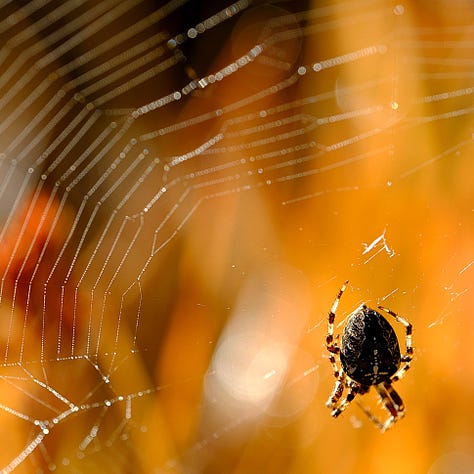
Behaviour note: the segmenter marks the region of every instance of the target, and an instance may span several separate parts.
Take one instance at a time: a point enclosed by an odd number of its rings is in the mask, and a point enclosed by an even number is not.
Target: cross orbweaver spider
[[[398,420],[404,416],[405,408],[402,400],[391,384],[401,379],[409,368],[413,356],[412,337],[412,325],[406,320],[387,308],[380,306],[378,308],[391,316],[405,327],[406,354],[401,355],[398,341],[394,329],[381,313],[362,304],[353,312],[349,315],[338,346],[339,334],[334,338],[334,321],[339,302],[348,284],[347,280],[339,291],[328,315],[328,332],[326,338],[326,346],[336,379],[334,388],[326,404],[332,410],[331,415],[336,418],[344,411],[357,395],[366,394],[373,385],[389,415],[388,419],[382,423],[365,407],[361,407],[370,420],[383,432],[389,428]],[[341,398],[346,387],[347,395]],[[341,367],[337,364],[338,357]]]

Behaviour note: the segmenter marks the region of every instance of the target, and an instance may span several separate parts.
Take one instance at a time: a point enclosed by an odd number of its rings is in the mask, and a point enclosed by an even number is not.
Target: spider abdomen
[[[341,340],[340,357],[342,366],[347,375],[355,381],[366,386],[378,384],[386,380],[398,370],[401,362],[401,356],[398,341],[395,332],[387,320],[378,312],[362,304],[358,309],[351,314],[343,331]]]

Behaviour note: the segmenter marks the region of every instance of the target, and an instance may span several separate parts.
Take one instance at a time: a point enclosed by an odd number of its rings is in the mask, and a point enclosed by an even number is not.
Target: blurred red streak
[[[60,208],[59,202],[46,192],[42,192],[38,195],[25,199],[22,207],[6,230],[5,235],[0,247],[0,271],[2,275],[1,286],[1,304],[3,311],[10,310],[12,314],[20,312],[25,313],[25,320],[32,321],[26,318],[26,313],[32,314],[37,322],[43,307],[44,289],[47,283],[48,295],[47,315],[56,315],[60,301],[61,285],[55,284],[58,280],[57,274],[61,271],[60,267],[55,269],[54,281],[51,279],[55,262],[63,246],[72,221],[71,214],[67,208]],[[62,318],[65,325],[71,326],[73,321],[73,304],[64,304]]]

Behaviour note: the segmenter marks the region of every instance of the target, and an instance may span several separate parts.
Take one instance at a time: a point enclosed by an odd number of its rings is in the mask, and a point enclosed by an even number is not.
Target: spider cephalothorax
[[[406,320],[387,308],[380,306],[378,308],[391,316],[405,327],[406,335],[406,354],[401,354],[396,334],[390,324],[381,313],[363,304],[349,315],[343,331],[339,346],[334,337],[334,325],[335,315],[340,299],[346,288],[347,280],[340,290],[329,313],[328,320],[328,331],[326,339],[326,345],[335,376],[337,380],[333,391],[327,402],[327,406],[332,409],[331,416],[338,417],[358,394],[366,393],[373,385],[390,415],[386,422],[381,422],[367,409],[363,410],[383,432],[404,415],[404,406],[400,397],[394,389],[391,384],[400,379],[409,368],[413,353],[413,349],[411,341],[412,325]],[[347,395],[341,398],[346,387]]]

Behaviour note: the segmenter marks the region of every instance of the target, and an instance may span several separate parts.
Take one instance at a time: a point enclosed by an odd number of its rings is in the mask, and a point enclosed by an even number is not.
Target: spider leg
[[[399,417],[403,416],[405,408],[404,404],[401,398],[394,388],[393,387],[391,383],[391,381],[388,381],[383,383],[384,387],[387,391],[389,395],[391,400],[393,401],[399,415]]]
[[[382,432],[384,432],[388,429],[398,420],[404,416],[405,412],[405,408],[403,402],[401,398],[392,386],[390,381],[378,385],[375,387],[385,407],[389,411],[390,417],[383,423],[379,423],[378,425]]]
[[[336,355],[338,355],[340,351],[340,348],[333,342],[331,342],[331,345],[327,345],[327,349],[329,353],[329,360],[332,366],[334,374],[334,375],[337,379],[341,373],[341,370],[338,365],[336,359]]]
[[[382,431],[384,431],[384,423],[383,423],[365,406],[360,403],[361,402],[356,401],[357,405],[362,409],[365,414],[370,420],[374,425]]]
[[[334,386],[334,388],[325,405],[329,408],[334,408],[341,397],[343,393],[344,389],[344,374],[341,373],[338,378]]]
[[[405,343],[406,347],[406,353],[402,356],[402,360],[404,363],[390,379],[392,383],[402,378],[410,367],[410,365],[413,355],[414,350],[412,344],[412,324],[405,319],[395,313],[389,309],[379,305],[378,308],[383,311],[387,313],[396,319],[396,321],[403,325],[405,327],[406,333]]]
[[[375,386],[378,394],[385,407],[390,414],[389,418],[384,422],[380,421],[368,408],[359,403],[357,403],[374,425],[383,432],[390,428],[393,424],[404,416],[404,404],[397,392],[393,388],[390,382],[385,382]]]
[[[353,400],[359,391],[360,385],[355,383],[351,383],[353,384],[348,385],[348,392],[346,396],[340,401],[338,405],[335,405],[334,409],[332,410],[331,415],[335,418],[339,416],[348,406]]]
[[[328,330],[326,338],[326,347],[329,353],[329,359],[333,369],[335,377],[338,378],[342,370],[338,367],[335,356],[339,354],[340,350],[334,340],[334,327],[335,315],[341,298],[347,286],[348,282],[347,280],[342,286],[337,295],[334,302],[328,315]]]

